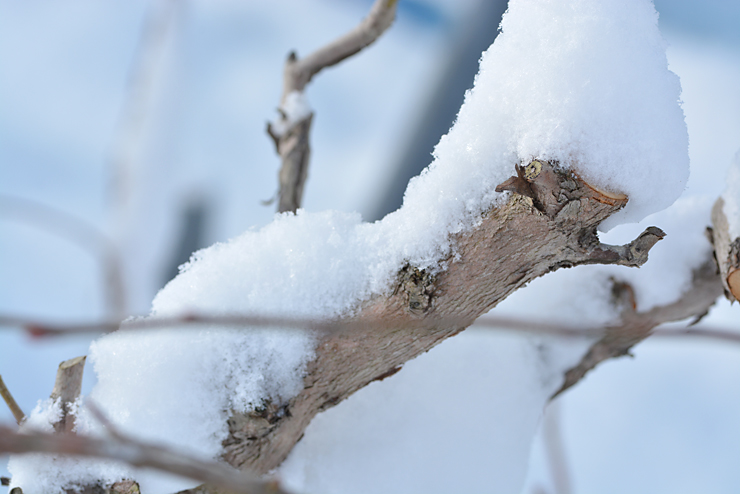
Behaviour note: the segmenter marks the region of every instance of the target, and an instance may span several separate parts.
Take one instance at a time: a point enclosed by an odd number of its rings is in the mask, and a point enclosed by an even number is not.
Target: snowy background
[[[180,247],[190,242],[194,249],[271,222],[274,208],[259,205],[275,193],[278,162],[263,127],[278,105],[283,57],[291,48],[305,54],[353,26],[365,13],[371,2],[330,0],[261,2],[14,2],[0,1],[0,194],[30,199],[83,218],[117,241],[125,264],[129,313],[146,313],[153,297],[183,260]],[[382,479],[397,490],[425,488],[423,478],[436,490],[512,492],[520,487],[515,478],[529,475],[523,492],[534,492],[541,485],[551,492],[548,469],[539,440],[535,442],[528,475],[522,465],[530,453],[511,429],[521,434],[536,426],[539,416],[511,417],[516,401],[530,399],[517,388],[530,377],[513,374],[535,358],[519,336],[475,333],[458,336],[407,366],[394,378],[371,385],[337,409],[317,418],[308,433],[319,439],[301,443],[284,472],[295,484],[347,491],[360,479]],[[640,344],[632,358],[607,363],[559,400],[566,454],[574,492],[736,492],[740,487],[740,354],[737,348],[699,340],[655,341]],[[307,91],[315,111],[312,164],[304,204],[307,210],[357,210],[367,219],[375,219],[399,158],[428,106],[438,104],[434,87],[479,6],[475,0],[451,3],[401,1],[397,23],[370,51],[320,75]],[[658,2],[671,68],[681,77],[692,164],[688,194],[720,195],[731,159],[740,146],[740,8],[732,2]],[[24,219],[25,213],[6,200],[0,202],[0,312],[60,321],[102,318],[106,314],[99,261],[88,250]],[[0,373],[26,413],[50,393],[58,362],[88,352],[89,337],[37,342],[9,327],[0,332]],[[131,118],[130,79],[146,23],[155,22],[151,67],[142,71],[150,80],[143,114]],[[738,311],[722,301],[705,323],[738,328]],[[124,182],[116,172],[123,149],[130,153]],[[500,308],[515,313],[523,304],[514,297]],[[322,458],[319,468],[304,464],[300,456]],[[437,430],[437,424],[457,421],[459,430]],[[90,389],[95,375],[87,368],[83,392]],[[547,293],[546,280],[529,288]],[[8,411],[0,407],[2,421],[13,420]]]

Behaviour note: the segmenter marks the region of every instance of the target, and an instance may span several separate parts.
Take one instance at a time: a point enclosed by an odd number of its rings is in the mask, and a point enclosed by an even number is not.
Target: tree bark
[[[512,192],[505,204],[492,207],[483,214],[477,227],[453,238],[457,258],[440,259],[448,268],[436,277],[409,265],[398,273],[395,290],[388,296],[377,296],[365,302],[356,314],[341,321],[350,323],[348,330],[320,335],[314,360],[309,363],[303,391],[286,403],[269,403],[263,409],[247,414],[234,413],[229,420],[230,435],[224,442],[223,459],[233,466],[263,473],[276,468],[286,457],[316,414],[333,406],[369,383],[393,374],[406,362],[461,331],[511,293],[537,277],[560,268],[593,263],[641,266],[647,259],[648,250],[665,234],[652,226],[626,246],[610,246],[599,243],[596,228],[603,220],[626,204],[628,198],[597,191],[572,172],[561,169],[554,163],[535,160],[525,168],[517,167],[517,174],[498,188]]]

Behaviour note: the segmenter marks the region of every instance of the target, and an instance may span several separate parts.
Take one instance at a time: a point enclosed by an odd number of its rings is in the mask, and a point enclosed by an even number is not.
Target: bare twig
[[[34,225],[48,232],[71,241],[98,259],[103,278],[103,285],[108,313],[114,317],[124,317],[126,308],[125,294],[119,255],[115,246],[108,237],[91,224],[78,217],[43,204],[24,198],[5,195],[0,195],[0,213],[4,213],[8,218]]]
[[[289,98],[299,96],[315,75],[325,68],[336,64],[360,51],[374,42],[392,23],[395,17],[397,0],[376,0],[367,16],[353,30],[302,59],[293,52],[289,54],[284,68],[283,89],[280,107],[281,117],[277,125],[268,124],[267,131],[274,142],[282,161],[279,177],[278,212],[296,211],[300,206],[309,163],[310,152],[309,135],[313,114],[310,110],[301,112],[297,116],[290,107]]]
[[[713,227],[710,231],[710,237],[715,249],[715,255],[725,290],[726,297],[732,302],[740,299],[740,238],[731,238],[729,230],[729,225],[728,220],[724,212],[724,200],[721,196],[715,203],[712,210],[712,219]]]
[[[119,433],[114,437],[103,439],[78,435],[56,435],[38,432],[19,433],[9,427],[0,425],[0,452],[8,454],[39,453],[69,455],[102,458],[119,461],[137,467],[147,467],[170,473],[215,486],[236,494],[278,494],[284,492],[274,483],[263,482],[255,476],[216,463],[204,461],[178,453],[166,448],[146,443],[123,436]]]
[[[235,315],[214,316],[203,314],[188,314],[166,318],[142,318],[124,322],[112,321],[96,321],[67,324],[45,323],[38,320],[24,317],[0,314],[0,326],[23,328],[33,336],[41,338],[91,333],[103,334],[119,330],[151,330],[178,327],[195,327],[209,325],[240,330],[255,327],[289,331],[304,330],[327,332],[336,332],[344,330],[365,329],[370,331],[390,323],[386,320],[379,320],[375,322],[324,321],[306,318],[290,318],[261,315]],[[601,337],[604,333],[604,328],[586,327],[517,318],[489,315],[476,319],[474,328],[519,332],[568,338]],[[740,333],[725,328],[715,327],[677,329],[655,330],[650,334],[660,337],[681,337],[692,336],[740,344]],[[458,326],[463,320],[456,318],[442,318],[436,319],[431,317],[409,324],[441,326]]]
[[[613,291],[622,308],[622,324],[605,328],[602,338],[594,343],[578,364],[566,372],[564,381],[561,387],[551,398],[552,399],[578,382],[591,370],[605,360],[628,355],[631,348],[652,334],[659,336],[683,336],[700,334],[711,338],[719,337],[728,341],[740,341],[740,333],[732,331],[724,332],[720,335],[714,330],[705,333],[705,329],[691,329],[655,331],[654,328],[664,323],[693,318],[697,321],[704,316],[722,293],[722,285],[713,259],[709,259],[693,272],[692,286],[676,301],[670,304],[656,307],[646,312],[635,312],[634,292],[630,285],[622,283],[615,283]]]
[[[312,53],[303,59],[298,59],[297,56],[289,57],[284,80],[283,101],[289,93],[295,91],[302,91],[315,75],[325,68],[332,66],[357,53],[377,40],[393,22],[396,12],[397,0],[376,0],[373,5],[367,17],[362,20],[360,24],[346,34]]]
[[[2,379],[2,376],[0,376],[0,394],[12,413],[16,421],[20,425],[25,418],[25,415],[15,400],[7,387]]]
[[[80,396],[84,366],[86,358],[85,356],[81,356],[62,362],[59,366],[56,377],[55,384],[51,396],[51,400],[60,400],[60,404],[62,413],[60,419],[54,425],[55,432],[71,432],[74,426],[74,421],[71,416],[71,408],[74,403]]]

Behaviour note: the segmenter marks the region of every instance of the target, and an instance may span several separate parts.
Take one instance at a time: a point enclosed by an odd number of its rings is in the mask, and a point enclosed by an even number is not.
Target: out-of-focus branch
[[[4,195],[0,195],[0,213],[4,213],[10,219],[23,221],[74,243],[98,259],[103,278],[103,284],[107,310],[112,317],[120,318],[124,316],[126,311],[126,303],[120,259],[117,249],[111,240],[95,227],[82,219],[70,214],[25,198]]]
[[[633,289],[629,284],[614,282],[613,293],[618,303],[622,308],[622,321],[619,325],[607,327],[603,332],[603,336],[593,345],[577,365],[566,372],[562,386],[551,398],[551,400],[578,382],[591,370],[605,360],[628,355],[632,347],[652,334],[673,336],[695,334],[702,334],[705,330],[654,331],[655,327],[664,323],[693,318],[697,321],[704,316],[722,293],[722,285],[713,259],[707,259],[693,274],[691,287],[674,303],[656,307],[646,312],[636,312]],[[727,337],[740,340],[740,333],[728,332]]]
[[[177,317],[150,319],[136,319],[122,323],[115,321],[83,322],[75,324],[64,324],[46,323],[33,319],[0,314],[0,326],[13,326],[24,329],[35,337],[54,337],[90,333],[107,333],[119,330],[151,330],[181,326],[194,328],[205,325],[220,326],[226,329],[243,330],[247,327],[272,328],[276,330],[308,330],[328,333],[363,329],[369,331],[380,329],[389,323],[385,320],[371,321],[321,321],[313,319],[289,318],[254,315],[211,316],[206,314],[188,314]],[[475,321],[475,328],[536,334],[568,338],[601,337],[604,333],[603,328],[583,327],[532,320],[486,315]],[[682,337],[691,336],[738,344],[740,340],[740,333],[720,327],[702,327],[701,329],[691,328],[663,330],[656,330],[651,333],[659,337]],[[462,318],[426,318],[423,324],[448,325],[461,324]],[[421,322],[412,322],[406,325],[410,328],[423,326]]]
[[[2,376],[0,376],[0,394],[13,415],[16,421],[20,425],[25,418],[25,415],[15,400],[7,387],[2,379]]]
[[[67,434],[56,435],[38,432],[19,433],[9,427],[0,425],[0,452],[7,454],[40,453],[91,457],[115,460],[137,467],[147,467],[170,473],[205,483],[235,494],[279,494],[283,492],[276,483],[263,482],[255,476],[216,463],[203,461],[159,446],[149,444],[123,436],[120,432],[106,439]]]
[[[353,30],[300,60],[294,51],[290,53],[285,63],[279,122],[267,125],[267,132],[275,143],[277,151],[282,161],[279,177],[279,187],[278,212],[295,211],[300,207],[309,164],[310,150],[309,135],[313,114],[303,100],[302,94],[306,86],[317,73],[357,53],[374,42],[392,23],[395,17],[397,0],[376,0],[367,16]]]
[[[298,59],[295,55],[289,57],[285,70],[283,94],[283,101],[292,91],[302,91],[315,74],[326,68],[336,64],[357,53],[377,40],[393,22],[396,14],[397,0],[376,0],[367,16],[354,29],[302,59]]]
[[[138,160],[136,155],[144,136],[144,125],[151,111],[155,96],[155,83],[160,75],[166,53],[167,41],[177,19],[178,10],[182,8],[183,1],[177,0],[160,0],[150,3],[144,22],[129,73],[126,91],[113,141],[109,163],[111,176],[110,183],[112,201],[116,209],[127,208],[134,190],[136,178],[135,166]]]
[[[59,365],[53,390],[50,397],[53,400],[60,400],[61,416],[59,420],[54,425],[55,431],[59,433],[71,433],[75,424],[72,415],[72,406],[79,397],[81,392],[83,374],[86,357],[80,356],[63,362]]]
[[[554,494],[568,494],[572,491],[570,470],[567,460],[562,431],[561,408],[559,402],[553,402],[548,407],[545,414],[542,425],[545,450],[554,489]]]
[[[721,275],[721,279],[725,290],[725,294],[730,301],[740,300],[740,237],[734,239],[730,237],[728,220],[724,212],[724,201],[721,196],[715,203],[712,210],[712,219],[713,227],[711,231],[711,238],[714,245],[716,259]]]

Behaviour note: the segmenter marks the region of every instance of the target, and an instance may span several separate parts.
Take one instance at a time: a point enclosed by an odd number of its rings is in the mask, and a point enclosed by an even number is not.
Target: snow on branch
[[[217,321],[190,332],[177,327],[152,331],[118,331],[94,342],[89,353],[99,377],[91,396],[116,424],[142,435],[218,458],[237,468],[264,475],[282,463],[314,417],[375,380],[384,379],[412,359],[459,332],[528,282],[557,269],[589,264],[641,266],[664,232],[652,225],[625,246],[605,245],[596,230],[640,219],[673,203],[683,190],[688,174],[688,137],[679,102],[680,82],[669,70],[654,8],[650,0],[541,2],[511,1],[495,44],[481,57],[481,69],[452,129],[436,146],[432,165],[409,183],[402,208],[373,224],[362,223],[360,215],[335,212],[284,214],[266,227],[196,253],[189,264],[154,299],[148,321],[180,317],[184,311],[221,316],[254,311],[332,322],[339,331],[277,332],[254,326],[251,331],[217,331]],[[301,94],[305,85],[318,70],[356,52],[379,35],[392,20],[396,2],[379,0],[358,30],[303,60],[287,59],[281,124],[269,127],[292,183],[280,192],[297,208],[306,172],[311,112]],[[30,479],[34,470],[17,458],[14,465]]]
[[[304,186],[308,171],[310,152],[309,135],[313,114],[305,99],[304,91],[305,87],[317,73],[357,53],[377,40],[391,25],[395,17],[397,0],[376,0],[367,16],[351,31],[302,59],[294,52],[290,53],[285,63],[283,83],[283,91],[279,109],[280,119],[273,123],[268,123],[267,132],[273,140],[282,163],[279,175],[278,212],[295,211],[300,207]]]

